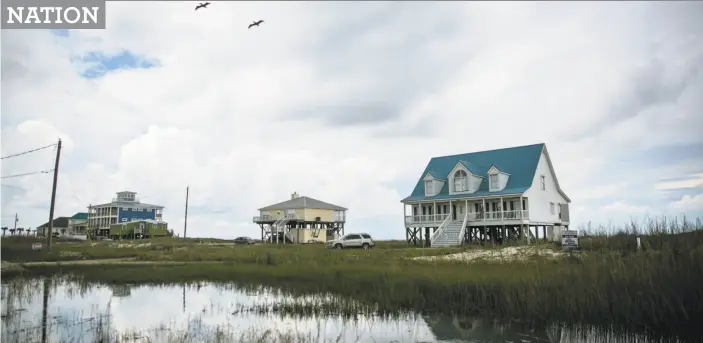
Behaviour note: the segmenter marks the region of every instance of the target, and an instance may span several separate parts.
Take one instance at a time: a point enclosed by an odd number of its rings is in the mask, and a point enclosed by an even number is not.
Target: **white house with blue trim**
[[[432,158],[417,183],[411,195],[402,200],[404,212],[407,241],[434,247],[458,245],[473,241],[500,243],[507,239],[524,239],[528,241],[536,239],[553,240],[559,239],[561,230],[569,226],[569,199],[560,186],[545,144],[535,144],[494,150]]]
[[[136,197],[137,192],[126,191],[116,192],[116,197],[109,203],[89,206],[89,229],[96,230],[97,235],[107,234],[111,225],[133,221],[148,220],[161,222],[163,218],[163,206],[149,204],[140,202],[139,198]]]

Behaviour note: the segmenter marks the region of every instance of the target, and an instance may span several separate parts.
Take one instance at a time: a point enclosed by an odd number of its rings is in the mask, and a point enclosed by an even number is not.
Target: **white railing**
[[[289,220],[294,219],[303,219],[299,217],[294,213],[288,213],[290,214],[286,214],[283,216],[275,216],[271,215],[255,216],[253,218],[253,222],[272,221],[277,221],[283,219]]]
[[[465,238],[464,240],[466,228],[469,216],[470,213],[467,211],[464,217],[462,224],[462,226],[459,237],[461,241],[460,242],[461,245],[463,245]]]
[[[433,246],[432,245],[435,241],[442,233],[446,228],[447,226],[451,221],[452,214],[450,209],[450,212],[442,222],[436,231],[431,235],[430,240],[430,246]]]
[[[472,222],[475,221],[490,221],[513,220],[518,220],[529,219],[529,210],[515,210],[513,211],[503,211],[481,212],[476,212],[468,213],[468,221]]]
[[[445,218],[445,214],[434,214],[430,215],[414,215],[406,216],[405,221],[407,224],[422,223],[438,223],[442,222]]]

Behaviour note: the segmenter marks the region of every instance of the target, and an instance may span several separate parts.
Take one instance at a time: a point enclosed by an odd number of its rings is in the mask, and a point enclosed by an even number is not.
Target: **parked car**
[[[375,242],[369,234],[363,233],[351,233],[353,234],[348,234],[340,238],[333,240],[327,242],[327,248],[343,249],[352,248],[358,248],[369,249],[375,247]]]
[[[248,237],[238,237],[233,240],[234,244],[244,244],[251,245],[256,243],[257,242],[253,239]]]

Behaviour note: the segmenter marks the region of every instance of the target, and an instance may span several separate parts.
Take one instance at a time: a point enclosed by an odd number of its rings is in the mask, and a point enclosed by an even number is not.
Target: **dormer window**
[[[495,190],[499,189],[498,176],[497,174],[493,174],[489,175],[490,186],[490,190]]]
[[[469,191],[468,182],[468,177],[467,173],[463,170],[459,170],[455,172],[454,177],[454,191],[457,192],[462,192]]]
[[[425,190],[426,194],[430,194],[430,195],[434,194],[434,187],[433,180],[426,180],[425,183]]]

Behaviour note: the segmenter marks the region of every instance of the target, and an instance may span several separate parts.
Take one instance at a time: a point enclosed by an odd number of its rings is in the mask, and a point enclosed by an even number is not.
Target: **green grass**
[[[75,272],[89,281],[112,283],[173,283],[202,280],[268,285],[299,293],[329,292],[376,304],[380,311],[412,310],[430,313],[483,314],[540,321],[562,321],[572,323],[612,324],[635,330],[651,330],[676,333],[691,330],[694,318],[703,318],[703,235],[700,222],[679,224],[666,220],[651,222],[642,230],[635,225],[614,235],[594,235],[581,239],[582,253],[580,257],[551,260],[536,258],[521,262],[501,263],[416,262],[407,257],[460,252],[462,248],[445,249],[399,248],[393,243],[370,250],[328,250],[320,245],[203,246],[175,239],[156,241],[146,248],[115,248],[104,242],[91,246],[84,244],[56,244],[54,252],[32,258],[60,259],[134,257],[141,260],[168,261],[201,261],[196,264],[136,266],[84,266],[30,267],[34,273]],[[11,248],[7,256],[28,259],[19,249]],[[642,236],[642,249],[637,251],[634,235]],[[5,261],[7,242],[3,239],[2,252]]]

